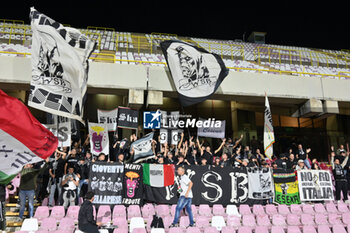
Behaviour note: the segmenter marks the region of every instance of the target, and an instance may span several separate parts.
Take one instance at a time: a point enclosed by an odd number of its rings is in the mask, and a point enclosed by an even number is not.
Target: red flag
[[[37,162],[47,158],[56,150],[58,143],[57,138],[36,119],[32,115],[27,107],[22,102],[15,98],[9,96],[0,89],[0,172],[0,183],[5,180],[6,180],[11,176],[18,173],[25,164]]]

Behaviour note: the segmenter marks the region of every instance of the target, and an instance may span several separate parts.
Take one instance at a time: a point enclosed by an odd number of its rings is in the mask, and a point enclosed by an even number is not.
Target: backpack
[[[164,225],[162,217],[156,216],[158,215],[153,215],[153,219],[150,226],[152,228],[164,228]]]

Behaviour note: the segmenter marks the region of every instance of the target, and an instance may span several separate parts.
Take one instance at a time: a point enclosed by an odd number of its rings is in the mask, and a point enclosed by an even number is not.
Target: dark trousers
[[[347,197],[348,193],[347,194],[348,190],[347,180],[343,179],[345,180],[337,180],[336,179],[335,184],[336,200],[340,200],[341,194],[342,192],[343,196],[344,201],[347,200],[348,200],[348,195]]]
[[[79,225],[79,230],[80,230],[86,233],[99,233],[98,227],[97,226],[90,223],[87,223],[83,225]]]

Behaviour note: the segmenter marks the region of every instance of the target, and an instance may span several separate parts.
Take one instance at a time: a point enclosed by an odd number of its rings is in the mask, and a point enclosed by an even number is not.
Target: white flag
[[[273,126],[272,120],[272,116],[268,99],[267,95],[265,95],[265,101],[264,120],[264,151],[266,156],[271,159],[273,155],[273,144],[275,141]]]
[[[103,153],[106,155],[110,154],[109,153],[109,144],[108,129],[107,124],[103,124],[93,123],[89,122],[88,125],[89,129],[90,141],[90,149],[92,154],[97,156],[101,153]]]
[[[93,51],[96,44],[78,30],[74,28],[66,27],[45,15],[37,11],[32,6],[30,14],[32,34],[32,54],[31,58],[32,66],[32,78],[30,86],[30,93],[28,103],[29,106],[57,115],[78,120],[84,124],[82,117],[83,115],[83,107],[86,96],[89,63],[88,65],[88,58]]]
[[[116,109],[108,111],[104,110],[97,109],[98,123],[106,123],[108,128],[108,131],[116,131],[117,127],[118,107]]]

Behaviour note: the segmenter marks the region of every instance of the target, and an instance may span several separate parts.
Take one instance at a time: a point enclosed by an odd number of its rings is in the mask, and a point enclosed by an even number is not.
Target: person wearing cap
[[[295,168],[295,170],[299,171],[302,170],[308,170],[308,168],[306,167],[303,159],[299,159],[297,164]]]
[[[73,166],[69,166],[68,169],[67,174],[63,176],[62,182],[61,184],[63,188],[63,205],[66,210],[68,207],[68,205],[73,206],[75,205],[76,197],[76,192],[77,188],[79,185],[79,177],[74,173],[74,169],[75,170]]]
[[[101,222],[96,222],[93,213],[93,207],[92,203],[94,199],[94,192],[90,191],[86,193],[84,200],[79,210],[78,219],[78,226],[79,230],[88,233],[99,233],[99,231],[98,227],[104,224]]]

